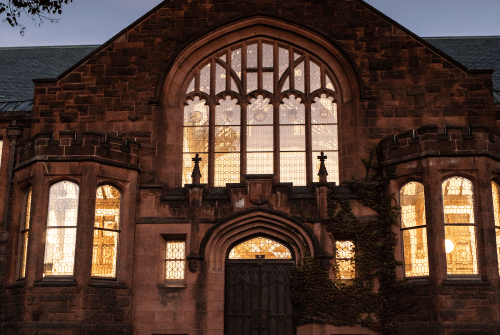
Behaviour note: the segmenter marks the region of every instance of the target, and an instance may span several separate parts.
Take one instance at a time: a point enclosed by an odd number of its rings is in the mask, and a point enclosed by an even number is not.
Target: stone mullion
[[[240,140],[240,172],[242,176],[247,173],[247,111],[248,103],[244,102],[241,105]],[[241,182],[241,175],[240,179]]]
[[[314,177],[312,152],[312,142],[311,119],[311,101],[307,101],[304,103],[305,107],[305,134],[306,168],[306,184],[312,182]]]
[[[273,151],[273,172],[275,176],[274,179],[278,183],[280,180],[280,134],[279,111],[280,103],[281,102],[277,101],[273,103],[273,140],[274,144]]]
[[[262,42],[260,39],[257,44],[257,65],[258,69],[257,73],[258,77],[257,76],[258,84],[258,89],[263,89],[263,73],[262,69],[263,61],[263,57]]]
[[[208,182],[209,186],[214,186],[215,168],[215,106],[219,102],[215,101],[216,85],[216,63],[215,59],[211,59],[210,76],[210,89],[211,103],[209,106],[209,141],[208,146]]]
[[[273,46],[273,65],[274,69],[273,74],[273,92],[275,96],[279,96],[279,88],[278,86],[280,78],[279,77],[279,46],[275,43]]]
[[[289,65],[290,63],[289,70],[289,89],[291,90],[295,90],[294,71],[294,52],[292,48],[290,48],[289,51]]]
[[[306,57],[304,59],[304,72],[303,74],[305,82],[305,88],[304,86],[305,92],[305,94],[307,98],[310,94],[310,62],[309,57],[307,54]]]
[[[226,56],[226,61],[227,67],[225,68],[226,72],[226,91],[230,91],[231,89],[231,52],[226,50],[225,54]]]

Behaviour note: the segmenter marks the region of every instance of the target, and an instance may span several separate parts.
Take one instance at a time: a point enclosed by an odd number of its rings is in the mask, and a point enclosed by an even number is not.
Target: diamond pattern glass
[[[287,151],[305,151],[305,125],[286,125],[284,126],[280,126],[280,152]]]
[[[325,79],[326,87],[326,88],[334,91],[334,86],[333,86],[331,78],[330,78],[327,74]]]
[[[273,106],[269,103],[269,99],[267,98],[264,99],[260,94],[256,99],[252,98],[251,103],[248,107],[247,116],[247,124],[252,125],[273,125]]]
[[[24,226],[21,231],[22,245],[21,265],[20,278],[25,278],[26,272],[27,258],[28,244],[30,227],[31,213],[32,187],[30,188],[26,194]]]
[[[219,99],[219,105],[216,106],[215,113],[215,125],[241,125],[241,109],[236,99],[232,99],[228,96],[224,99]]]
[[[120,202],[121,196],[119,191],[111,185],[103,185],[98,188],[96,194],[96,201],[94,227],[93,254],[92,269],[92,276],[107,277],[114,278],[116,275],[117,249],[118,245],[120,222]]]
[[[222,55],[218,58],[225,62],[227,62],[227,58],[226,54]]]
[[[312,141],[312,149],[316,151],[338,150],[337,135],[337,125],[311,125]]]
[[[280,182],[292,182],[294,186],[307,186],[306,167],[306,155],[305,151],[301,152],[280,152]]]
[[[354,249],[354,243],[351,241],[335,241],[336,251],[336,255],[335,259],[337,267],[337,270],[335,275],[336,279],[341,280],[347,280],[354,279],[355,277]]]
[[[473,191],[472,182],[467,179],[460,177],[453,177],[444,181],[442,185],[443,201],[443,207],[445,226],[445,247],[447,263],[447,273],[453,275],[477,274],[477,250],[475,233],[474,218]]]
[[[192,100],[188,100],[187,104],[184,108],[184,126],[208,126],[209,114],[209,106],[205,105],[206,101],[203,99],[200,100],[199,97],[196,97]]]
[[[258,258],[273,259],[292,259],[291,253],[289,249],[280,243],[264,237],[256,237],[239,244],[230,250],[229,259],[254,259]]]
[[[279,48],[279,76],[281,80],[281,78],[283,74],[289,66],[289,52],[288,50],[283,48]]]
[[[77,184],[67,181],[61,181],[51,186],[49,196],[49,202],[47,223],[46,240],[44,263],[44,276],[65,276],[72,275],[73,273],[78,211],[79,187]]]
[[[257,51],[257,44],[247,45],[247,67],[252,68],[256,68],[258,65],[258,61],[257,63],[258,58]]]
[[[294,61],[295,61],[301,57],[301,55],[297,53],[294,53]]]
[[[184,127],[184,152],[187,153],[189,152],[194,153],[208,152],[209,127]]]
[[[289,81],[289,77],[287,77],[284,83],[282,88],[282,92],[286,91],[290,89]]]
[[[422,184],[417,182],[410,182],[403,187],[400,192],[401,214],[401,228],[411,228],[403,230],[404,255],[405,261],[405,276],[410,277],[429,276],[429,271],[426,226],[425,209],[424,189]]]
[[[215,152],[239,152],[240,148],[240,126],[215,126]]]
[[[263,89],[271,93],[275,92],[274,91],[274,79],[273,81],[274,73],[272,72],[263,72]]]
[[[247,93],[249,93],[258,89],[258,73],[254,72],[248,72],[247,75]]]
[[[241,78],[242,71],[241,68],[241,49],[239,48],[237,49],[232,51],[231,54],[231,67],[235,73],[236,73],[240,80]]]
[[[184,279],[185,267],[185,241],[166,241],[166,250],[165,273],[165,280],[180,280]]]
[[[305,79],[304,62],[302,62],[297,66],[296,66],[294,70],[295,80],[295,88],[296,90],[301,92],[305,92]]]
[[[273,59],[274,51],[273,53],[274,47],[274,46],[269,44],[263,43],[262,46],[263,50],[262,65],[264,67],[273,67]]]
[[[216,87],[215,94],[218,94],[226,90],[226,69],[221,66],[222,65],[216,64]]]
[[[290,98],[283,98],[283,104],[280,105],[279,121],[281,125],[288,124],[292,125],[293,124],[305,124],[305,106],[301,103],[301,99],[297,98],[293,95],[291,95]]]
[[[258,151],[273,151],[273,126],[247,126],[247,149],[249,152]]]
[[[214,185],[217,187],[224,187],[228,183],[240,183],[240,156],[239,152],[237,153],[215,153],[215,180]]]
[[[273,174],[273,152],[248,152],[247,155],[247,174]]]
[[[211,94],[210,87],[210,67],[211,69],[210,63],[201,69],[200,74],[200,91],[203,92],[207,93],[209,95]]]
[[[236,83],[232,77],[231,80],[231,90],[235,92],[239,93],[239,90]]]
[[[337,107],[336,103],[333,103],[333,98],[329,97],[327,98],[325,94],[322,94],[320,98],[318,97],[315,98],[315,102],[311,106],[311,114],[312,119],[311,120],[312,124],[337,124]]]
[[[321,88],[321,74],[320,67],[315,63],[311,61],[309,64],[310,64],[310,91],[313,92]]]

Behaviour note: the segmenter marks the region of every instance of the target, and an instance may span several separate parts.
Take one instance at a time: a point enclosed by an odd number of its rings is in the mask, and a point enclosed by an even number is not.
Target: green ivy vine
[[[310,258],[304,259],[298,264],[291,278],[291,285],[298,324],[319,323],[337,325],[353,325],[358,324],[384,334],[390,335],[398,333],[394,320],[396,315],[413,304],[410,298],[410,289],[406,282],[397,280],[396,269],[402,264],[395,259],[394,253],[397,241],[393,228],[397,221],[399,214],[398,208],[393,205],[394,196],[388,193],[389,184],[395,175],[395,168],[381,166],[379,158],[375,161],[372,153],[369,160],[362,160],[367,172],[365,180],[361,182],[353,180],[341,183],[355,193],[358,200],[365,206],[374,210],[377,214],[367,220],[361,220],[353,214],[350,200],[328,196],[328,217],[322,223],[331,236],[335,238],[348,236],[354,242],[355,248],[354,260],[356,272],[355,280],[330,280],[329,269],[319,260]],[[335,262],[332,267],[337,268]]]

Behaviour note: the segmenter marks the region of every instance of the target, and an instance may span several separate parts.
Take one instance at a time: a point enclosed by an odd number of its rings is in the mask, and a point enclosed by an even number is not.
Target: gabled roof
[[[469,36],[465,37],[427,37],[423,39],[458,61],[470,69],[494,69],[493,78],[494,99],[496,103],[500,103],[500,36]]]
[[[18,47],[0,48],[0,106],[7,102],[21,102],[33,99],[34,89],[34,84],[32,80],[38,78],[52,78],[56,77],[98,47],[98,45],[83,45],[81,46],[65,46],[43,47]],[[14,106],[9,103],[9,107]]]

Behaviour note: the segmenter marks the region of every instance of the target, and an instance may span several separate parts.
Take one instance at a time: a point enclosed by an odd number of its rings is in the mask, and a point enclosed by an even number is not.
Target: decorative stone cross
[[[199,154],[196,154],[194,159],[193,157],[192,160],[195,164],[194,165],[193,171],[191,176],[192,178],[192,184],[200,184],[201,174],[199,166],[199,162],[203,160],[199,156]]]
[[[321,161],[319,172],[318,174],[320,183],[326,183],[327,181],[327,177],[328,173],[325,165],[325,161],[327,158],[328,157],[324,155],[324,152],[321,152],[321,155],[316,157]]]

